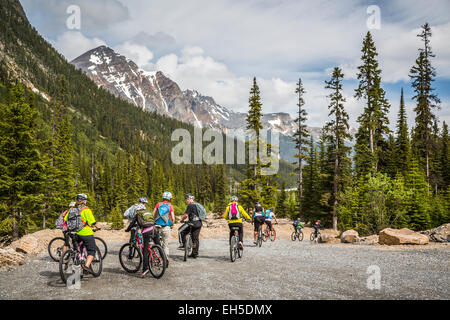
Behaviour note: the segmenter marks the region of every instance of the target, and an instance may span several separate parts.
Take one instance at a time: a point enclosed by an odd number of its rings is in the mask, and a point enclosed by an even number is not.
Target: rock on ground
[[[341,242],[344,243],[350,243],[359,242],[360,240],[358,232],[354,230],[348,230],[344,232],[343,232],[340,238]]]
[[[380,231],[379,236],[379,244],[391,245],[408,244],[422,245],[430,243],[427,236],[421,234],[405,228],[399,230],[395,229],[387,228]]]
[[[430,241],[439,242],[450,242],[450,223],[448,223],[433,229],[422,232],[421,233],[429,237]]]
[[[372,244],[378,243],[379,241],[379,236],[377,235],[373,235],[369,236],[360,238],[360,242]]]
[[[16,252],[13,248],[9,248],[3,249],[0,248],[0,268],[4,269],[5,268],[11,266],[15,266],[22,265],[24,262],[25,257],[22,253]]]

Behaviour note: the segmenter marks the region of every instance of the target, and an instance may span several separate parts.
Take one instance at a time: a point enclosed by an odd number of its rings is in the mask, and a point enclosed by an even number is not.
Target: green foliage
[[[111,223],[112,221],[112,226],[111,226],[113,230],[119,230],[123,229],[124,225],[122,213],[121,213],[122,211],[117,207],[115,207],[112,212]]]

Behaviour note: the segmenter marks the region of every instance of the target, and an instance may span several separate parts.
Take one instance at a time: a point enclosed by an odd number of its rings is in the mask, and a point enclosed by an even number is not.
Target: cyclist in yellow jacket
[[[247,213],[242,206],[237,203],[238,199],[236,196],[232,196],[231,201],[228,205],[225,212],[224,217],[228,222],[230,230],[230,242],[233,235],[232,227],[239,227],[239,245],[242,250],[243,248],[243,230],[242,217],[246,220],[250,220],[251,219]]]

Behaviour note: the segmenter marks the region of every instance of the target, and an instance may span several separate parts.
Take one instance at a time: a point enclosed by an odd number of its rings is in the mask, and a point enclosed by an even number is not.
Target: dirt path
[[[428,299],[447,299],[450,295],[450,246],[424,250],[415,248],[380,250],[375,246],[363,245],[313,244],[308,241],[294,242],[287,240],[280,240],[273,243],[264,243],[262,248],[255,248],[251,241],[246,241],[245,251],[243,259],[234,263],[230,262],[227,240],[207,239],[201,240],[200,258],[182,262],[182,252],[176,250],[177,242],[171,242],[170,265],[164,277],[158,281],[150,276],[141,280],[138,274],[127,274],[121,267],[118,260],[118,251],[123,242],[109,242],[109,255],[105,260],[103,274],[99,278],[85,277],[80,290],[68,290],[59,278],[58,265],[46,255],[29,259],[24,265],[14,270],[0,273],[0,299],[230,299]],[[372,265],[379,266],[381,274],[381,290],[368,290],[367,285],[367,268]]]

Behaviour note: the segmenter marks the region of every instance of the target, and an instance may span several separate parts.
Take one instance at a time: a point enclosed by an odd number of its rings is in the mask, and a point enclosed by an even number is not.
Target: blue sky
[[[431,44],[436,56],[432,62],[437,69],[436,89],[441,102],[441,110],[435,112],[441,121],[450,122],[450,13],[450,2],[446,0],[363,1],[359,0],[330,1],[266,0],[193,0],[189,1],[173,0],[20,0],[32,25],[70,61],[90,49],[105,44],[135,61],[141,68],[151,71],[160,70],[179,83],[182,89],[195,89],[203,94],[213,96],[218,103],[236,111],[246,111],[248,107],[248,96],[252,78],[256,76],[261,89],[264,112],[289,112],[294,117],[296,109],[295,82],[301,77],[307,92],[305,100],[311,126],[322,126],[327,120],[327,92],[324,88],[324,81],[329,79],[332,67],[341,66],[346,78],[344,88],[351,125],[357,127],[356,120],[364,105],[353,98],[354,90],[357,86],[356,68],[359,64],[362,39],[369,29],[367,23],[374,11],[367,12],[369,6],[376,5],[380,11],[380,29],[371,29],[378,50],[384,88],[391,105],[391,129],[395,126],[401,90],[404,86],[410,126],[414,123],[412,94],[408,74],[418,54],[417,50],[422,44],[416,36],[426,21],[432,26],[433,36]],[[81,27],[78,31],[67,28],[66,21],[70,16],[66,11],[70,5],[79,5],[81,12]]]

